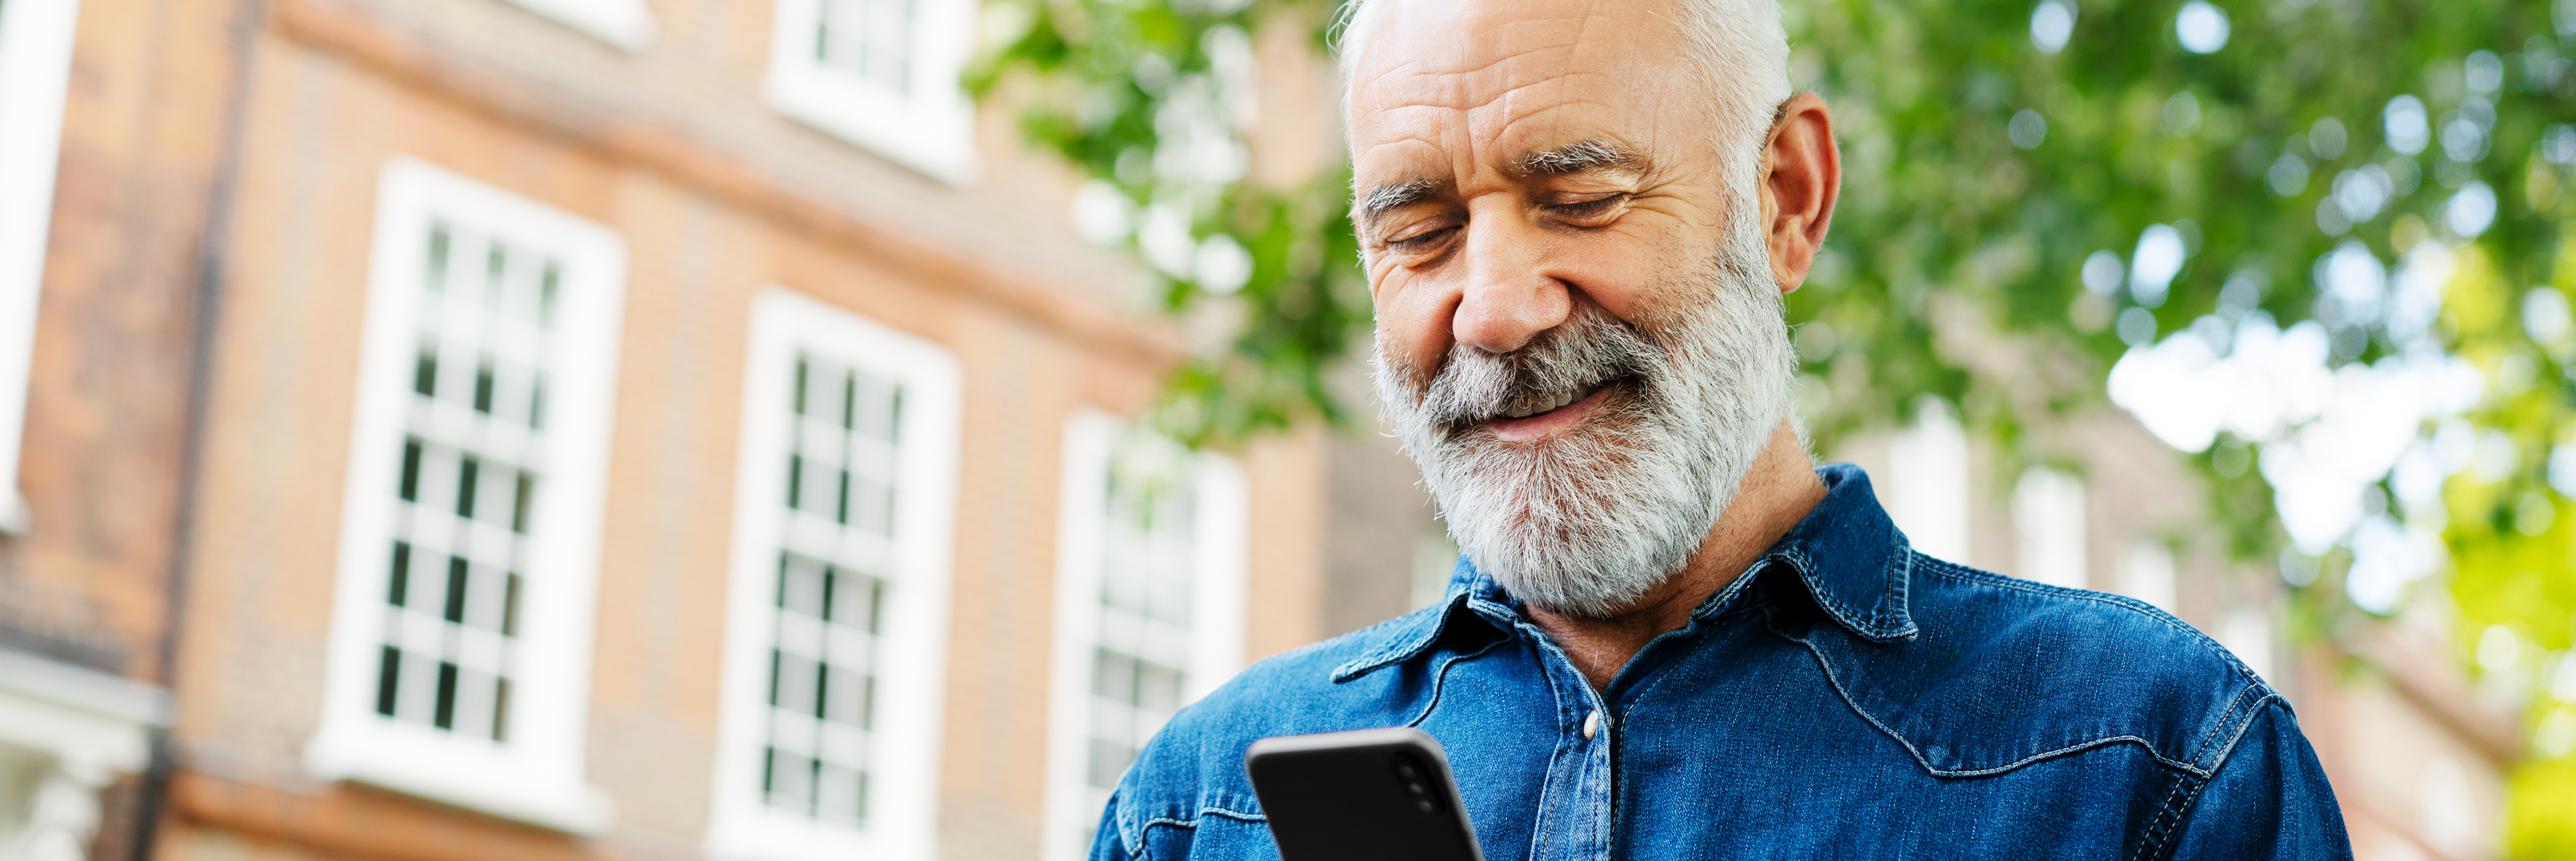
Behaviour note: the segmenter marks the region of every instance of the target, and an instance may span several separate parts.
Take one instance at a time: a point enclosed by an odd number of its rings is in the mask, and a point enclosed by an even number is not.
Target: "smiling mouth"
[[[1506,410],[1493,417],[1504,420],[1515,420],[1548,413],[1585,400],[1609,385],[1611,381],[1603,381],[1583,388],[1566,391],[1548,399],[1525,403]]]

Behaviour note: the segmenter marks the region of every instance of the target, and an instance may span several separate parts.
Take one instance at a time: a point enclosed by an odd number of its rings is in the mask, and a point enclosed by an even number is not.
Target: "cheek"
[[[1376,335],[1387,359],[1399,369],[1426,376],[1447,351],[1452,340],[1450,315],[1456,303],[1430,279],[1399,269],[1381,279],[1374,310]]]
[[[1636,321],[1638,315],[1664,299],[1660,294],[1672,280],[1677,268],[1700,253],[1685,237],[1665,236],[1648,231],[1604,232],[1570,244],[1563,252],[1563,269],[1569,282],[1609,313],[1622,319]]]

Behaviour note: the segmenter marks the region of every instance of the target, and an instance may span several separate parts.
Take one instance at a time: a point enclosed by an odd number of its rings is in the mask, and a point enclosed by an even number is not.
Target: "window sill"
[[[709,828],[705,845],[708,857],[717,861],[831,861],[855,858],[905,858],[922,856],[922,847],[900,852],[855,827],[824,824],[802,816],[780,812],[749,802],[736,809],[723,810]]]
[[[512,0],[516,5],[581,31],[628,52],[637,52],[649,46],[655,35],[652,19],[640,0],[613,3],[613,9],[601,9],[602,3],[582,0]]]
[[[159,687],[14,650],[0,648],[0,748],[17,747],[39,751],[59,761],[61,769],[89,783],[104,783],[110,774],[139,772],[147,763],[149,730],[167,725],[167,691]]]
[[[306,756],[308,768],[316,777],[365,784],[502,818],[576,835],[600,834],[613,820],[613,803],[602,789],[484,745],[440,736],[434,731],[370,719],[364,726],[326,726],[310,745]]]

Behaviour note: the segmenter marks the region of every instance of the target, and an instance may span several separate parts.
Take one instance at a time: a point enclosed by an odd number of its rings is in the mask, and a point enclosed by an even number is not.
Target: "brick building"
[[[1122,300],[1138,273],[1080,239],[1066,217],[1079,178],[1018,146],[1008,108],[972,108],[948,84],[975,45],[976,4],[961,0],[0,0],[0,858],[1064,858],[1082,843],[1107,783],[1162,717],[1245,662],[1426,603],[1454,560],[1406,463],[1384,438],[1306,430],[1225,455],[1191,456],[1130,428],[1184,339]],[[1918,544],[2008,574],[2132,593],[2216,634],[2291,692],[2342,793],[2365,858],[2491,856],[2501,771],[2518,754],[2519,730],[2458,690],[2435,620],[2366,640],[2395,672],[2352,680],[2286,647],[2272,572],[2231,568],[2193,539],[2198,491],[2170,453],[2123,416],[2049,430],[2073,470],[1998,480],[1992,451],[1938,420],[1849,445]],[[1251,176],[1293,182],[1333,155],[1332,81],[1292,28],[1267,35]]]
[[[1324,636],[1319,435],[1299,433],[1226,454],[1192,455],[1129,426],[1180,352],[1181,334],[1123,300],[1138,271],[1081,240],[1066,217],[1079,177],[1019,147],[1008,109],[975,110],[954,85],[972,49],[978,6],[966,0],[0,0],[0,388],[3,478],[0,554],[0,857],[693,858],[1028,858],[1079,846],[1104,783],[1169,712],[1249,659]]]

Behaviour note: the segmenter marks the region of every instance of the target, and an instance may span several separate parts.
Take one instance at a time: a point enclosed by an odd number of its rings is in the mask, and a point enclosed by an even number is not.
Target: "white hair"
[[[1415,459],[1462,554],[1509,592],[1536,606],[1584,618],[1614,616],[1684,567],[1726,509],[1788,410],[1797,361],[1782,316],[1783,299],[1771,277],[1758,217],[1740,209],[1728,218],[1725,242],[1711,261],[1681,261],[1655,285],[1663,306],[1644,322],[1620,321],[1592,303],[1578,303],[1567,321],[1511,354],[1491,354],[1460,344],[1436,370],[1405,367],[1393,357],[1383,334],[1377,341],[1372,382],[1404,449]],[[1604,385],[1617,385],[1586,424],[1537,443],[1502,441],[1481,425],[1510,406],[1547,402]]]
[[[1383,330],[1376,344],[1374,384],[1403,447],[1417,462],[1462,553],[1505,589],[1533,605],[1578,616],[1613,616],[1684,567],[1726,508],[1785,415],[1796,366],[1759,216],[1758,167],[1778,110],[1792,95],[1778,0],[1666,0],[1675,6],[1683,45],[1682,70],[1705,95],[1707,138],[1718,154],[1728,206],[1715,255],[1703,260],[1673,260],[1648,291],[1658,307],[1624,321],[1593,304],[1578,303],[1566,321],[1509,354],[1489,354],[1461,343],[1432,367],[1409,367],[1395,358]],[[1606,388],[1595,413],[1578,426],[1531,443],[1503,441],[1482,425],[1497,415]],[[1381,7],[1396,0],[1349,0],[1342,12],[1341,67],[1348,82]]]
[[[1727,170],[1731,194],[1749,194],[1759,162],[1759,155],[1780,107],[1794,94],[1788,67],[1789,51],[1778,0],[1667,0],[1678,7],[1686,60],[1709,101],[1710,134]],[[1397,0],[1347,0],[1339,11],[1339,64],[1347,85],[1380,7]]]

